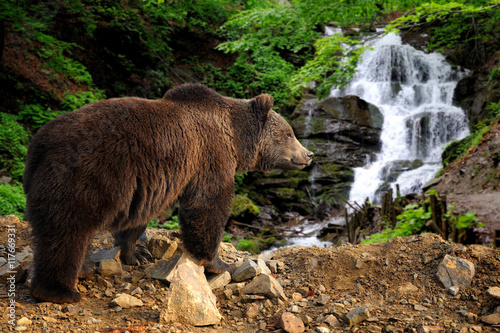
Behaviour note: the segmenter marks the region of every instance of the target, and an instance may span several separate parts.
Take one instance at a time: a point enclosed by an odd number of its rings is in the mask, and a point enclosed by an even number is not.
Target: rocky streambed
[[[79,303],[71,305],[34,302],[29,293],[31,251],[29,245],[29,228],[27,223],[10,216],[0,219],[1,244],[7,243],[6,225],[14,225],[16,230],[15,265],[16,276],[13,326],[6,320],[0,323],[0,331],[58,332],[311,332],[490,332],[500,328],[500,301],[497,288],[500,282],[500,250],[478,245],[466,246],[445,241],[433,234],[391,239],[388,243],[319,248],[298,246],[280,249],[266,255],[255,255],[237,251],[229,244],[222,244],[220,252],[222,259],[240,265],[235,274],[207,275],[186,256],[175,233],[148,229],[142,240],[156,256],[155,262],[139,267],[131,267],[120,263],[110,235],[106,233],[97,235],[83,276],[79,281],[78,288],[85,298]],[[1,309],[6,316],[10,313],[6,265],[7,257],[2,263]],[[8,247],[3,247],[0,252],[5,259]]]

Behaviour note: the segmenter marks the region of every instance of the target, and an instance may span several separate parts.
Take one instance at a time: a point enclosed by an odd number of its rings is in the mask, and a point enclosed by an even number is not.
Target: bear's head
[[[263,122],[263,126],[259,143],[259,154],[257,168],[262,171],[268,172],[274,169],[295,170],[299,170],[311,164],[314,154],[301,145],[295,136],[293,130],[286,120],[277,113],[272,110],[273,102],[272,96],[265,94],[256,97],[252,100],[254,112],[260,118],[259,121]]]

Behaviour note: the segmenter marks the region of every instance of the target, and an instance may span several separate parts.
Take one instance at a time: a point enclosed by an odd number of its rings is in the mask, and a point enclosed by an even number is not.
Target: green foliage
[[[78,109],[87,104],[92,103],[104,98],[104,94],[98,90],[93,91],[79,91],[73,94],[66,94],[62,103],[62,109],[66,111],[72,111]]]
[[[455,2],[441,1],[426,3],[419,5],[406,15],[396,19],[386,26],[386,30],[391,31],[398,29],[419,26],[429,26],[433,27],[429,43],[427,46],[430,50],[442,50],[447,47],[451,47],[456,44],[481,41],[485,41],[493,35],[493,31],[499,31],[499,27],[497,23],[500,18],[500,13],[498,10],[498,1],[488,1],[482,0],[471,3],[467,1]]]
[[[159,229],[163,229],[176,230],[180,228],[179,223],[178,217],[179,216],[175,215],[170,217],[170,219],[169,219],[163,223],[161,222],[159,218],[155,218],[148,223],[147,227],[152,228]]]
[[[24,164],[29,138],[28,132],[16,120],[15,116],[4,113],[0,113],[0,174],[6,173],[15,180],[21,181],[24,170]]]
[[[291,79],[290,84],[292,90],[295,94],[302,88],[307,88],[309,83],[316,81],[318,85],[315,89],[321,99],[327,96],[332,88],[342,88],[351,80],[355,73],[357,63],[362,53],[366,48],[364,47],[354,47],[360,43],[352,39],[341,34],[335,34],[330,37],[316,40],[315,44],[316,50],[315,57],[302,67],[298,71]],[[349,50],[346,46],[350,46]],[[328,76],[324,75],[328,72]]]
[[[235,193],[240,193],[245,185],[244,183],[244,179],[246,175],[247,177],[247,173],[243,173],[245,174],[236,174],[234,178],[235,178]]]
[[[260,253],[260,248],[254,240],[247,239],[243,239],[239,241],[235,247],[238,251],[246,251],[252,253]]]
[[[431,217],[430,207],[426,213],[423,207],[419,207],[416,205],[407,205],[404,210],[403,213],[397,216],[398,221],[394,229],[388,228],[379,233],[377,233],[367,237],[362,243],[366,244],[371,243],[384,242],[391,238],[410,236],[419,232]]]
[[[51,109],[38,104],[34,104],[26,105],[21,104],[20,109],[18,116],[18,120],[31,125],[35,129],[40,128],[42,125],[56,117],[60,114],[60,111],[52,111]]]
[[[242,217],[252,217],[258,216],[259,212],[259,208],[245,195],[236,195],[233,200],[231,207],[231,215],[233,218]]]
[[[20,219],[24,219],[24,212],[26,203],[26,199],[23,190],[22,185],[0,184],[0,216],[5,215],[11,215],[9,214],[17,215]]]
[[[79,62],[69,57],[73,48],[79,47],[77,44],[64,42],[44,33],[39,33],[36,38],[38,42],[40,42],[42,46],[37,53],[40,57],[46,61],[45,67],[55,71],[70,79],[78,85],[92,85],[92,77],[85,67]],[[54,77],[55,80],[58,77]]]

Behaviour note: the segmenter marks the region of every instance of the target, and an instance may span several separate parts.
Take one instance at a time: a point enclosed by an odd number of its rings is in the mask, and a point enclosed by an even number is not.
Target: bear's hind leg
[[[151,254],[144,245],[140,244],[136,244],[136,242],[145,230],[147,226],[146,225],[140,227],[132,228],[121,231],[114,233],[115,240],[117,245],[120,246],[121,250],[120,258],[122,262],[128,265],[138,265],[148,263],[148,259],[149,260],[153,259]]]
[[[34,254],[34,275],[30,290],[32,297],[39,301],[47,301],[55,303],[75,303],[81,300],[81,296],[76,288],[78,276],[80,270],[93,232],[88,230],[66,230],[67,232],[61,233],[61,230],[53,231],[33,224],[33,233],[35,249]],[[54,232],[57,232],[57,238],[54,238]]]

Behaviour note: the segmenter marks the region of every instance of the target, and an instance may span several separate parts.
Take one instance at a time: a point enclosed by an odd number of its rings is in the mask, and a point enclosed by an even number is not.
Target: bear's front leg
[[[212,198],[209,203],[204,200],[184,200],[180,201],[179,219],[184,244],[187,250],[198,260],[198,264],[204,266],[208,272],[216,273],[218,274],[227,271],[231,273],[236,269],[235,265],[230,265],[224,262],[219,258],[218,251],[220,243],[222,239],[224,228],[230,214],[230,207],[232,200],[232,193],[227,194],[229,195]]]
[[[137,265],[145,264],[153,258],[151,254],[146,247],[140,244],[136,244],[136,242],[145,230],[147,225],[143,226],[134,228],[127,229],[119,232],[114,233],[115,243],[120,246],[121,252],[120,257],[121,261],[128,265],[138,266]]]

